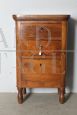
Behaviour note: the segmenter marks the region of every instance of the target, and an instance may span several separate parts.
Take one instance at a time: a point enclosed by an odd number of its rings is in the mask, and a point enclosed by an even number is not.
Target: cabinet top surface
[[[70,17],[70,15],[13,15],[13,19],[16,21],[58,21],[59,20],[60,21],[64,21],[69,19]]]

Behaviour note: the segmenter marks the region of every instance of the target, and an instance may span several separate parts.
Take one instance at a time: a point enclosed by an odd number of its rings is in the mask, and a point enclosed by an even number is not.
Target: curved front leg
[[[18,88],[18,102],[20,105],[23,101],[23,88]]]
[[[65,88],[60,88],[59,91],[60,89],[59,96],[59,100],[62,105],[64,102],[64,98]]]
[[[26,88],[23,88],[23,94],[26,94]]]

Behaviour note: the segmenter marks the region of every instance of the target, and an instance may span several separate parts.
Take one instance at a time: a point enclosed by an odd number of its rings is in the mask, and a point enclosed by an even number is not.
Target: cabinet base
[[[17,99],[18,97],[18,103],[21,104],[23,103],[23,97],[26,93],[26,88],[17,88],[18,90],[18,94]],[[58,88],[59,100],[59,101],[62,105],[65,101],[64,95],[65,93],[65,88]]]

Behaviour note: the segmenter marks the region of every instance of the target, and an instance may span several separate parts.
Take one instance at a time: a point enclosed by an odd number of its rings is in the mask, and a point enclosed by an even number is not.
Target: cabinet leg
[[[22,88],[18,88],[18,102],[20,105],[23,101],[23,89]]]
[[[60,94],[60,88],[58,88],[58,94]]]
[[[23,88],[23,94],[26,94],[26,88]]]
[[[64,89],[64,94],[66,94],[65,87]]]
[[[60,88],[59,99],[60,103],[63,104],[64,102],[64,96],[65,88]]]

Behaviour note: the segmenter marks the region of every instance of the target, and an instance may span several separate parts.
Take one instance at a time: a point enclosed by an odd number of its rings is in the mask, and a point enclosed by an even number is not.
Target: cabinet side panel
[[[21,51],[19,47],[20,47],[19,43],[20,35],[20,22],[16,21],[16,77],[17,81],[16,79],[17,83],[17,87],[21,87],[21,66],[22,68],[21,63]]]
[[[67,40],[68,26],[68,21],[62,21],[62,55],[64,55],[64,56],[63,60],[64,58],[63,63],[64,61],[63,66],[65,70],[65,74],[62,79],[63,79],[62,82],[63,80],[62,85],[64,88],[65,86],[65,78],[67,66],[67,61],[66,63],[67,57]]]

